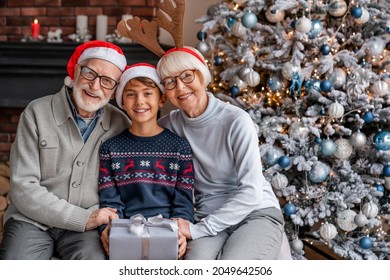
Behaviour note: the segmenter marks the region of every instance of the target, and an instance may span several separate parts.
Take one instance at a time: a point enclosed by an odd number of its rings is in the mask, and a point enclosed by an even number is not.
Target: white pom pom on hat
[[[121,48],[111,43],[103,41],[97,40],[92,40],[94,41],[89,41],[82,44],[77,47],[69,60],[67,67],[68,75],[64,81],[65,85],[72,88],[74,83],[74,69],[76,64],[80,63],[85,60],[90,59],[100,59],[105,60],[112,63],[118,67],[122,71],[124,70],[127,64],[126,58]]]
[[[156,67],[153,65],[146,63],[138,63],[126,67],[125,71],[123,72],[119,81],[119,84],[116,91],[116,99],[117,105],[123,109],[122,102],[123,91],[126,85],[131,79],[139,77],[145,77],[153,80],[158,87],[162,93],[165,93],[165,89],[160,82],[161,81],[157,74]]]

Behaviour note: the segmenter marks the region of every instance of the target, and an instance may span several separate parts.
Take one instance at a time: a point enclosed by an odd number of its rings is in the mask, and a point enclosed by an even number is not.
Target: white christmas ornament
[[[320,235],[323,239],[328,240],[330,240],[336,237],[337,233],[337,229],[336,228],[333,224],[327,222],[321,226],[319,230],[320,231]]]
[[[285,11],[277,8],[275,6],[271,6],[266,12],[265,14],[266,18],[269,22],[274,23],[279,22],[283,20],[285,16]]]
[[[364,147],[367,143],[367,138],[365,134],[360,131],[357,131],[353,133],[350,138],[350,141],[353,147],[358,148]]]
[[[296,30],[300,32],[305,33],[309,32],[312,26],[311,21],[311,20],[305,17],[301,17],[303,18],[299,18],[296,22]]]
[[[245,83],[246,82],[248,86],[253,87],[257,86],[260,82],[260,77],[259,73],[253,70],[252,70],[246,75],[245,79]]]
[[[386,45],[383,39],[379,37],[374,37],[370,39],[367,44],[368,50],[368,54],[373,56],[377,56],[381,55],[385,48],[385,44]]]
[[[357,24],[364,24],[368,22],[370,17],[369,13],[366,9],[362,8],[362,14],[360,18],[358,18],[354,19]]]
[[[328,115],[333,118],[339,118],[343,117],[344,113],[344,107],[340,103],[336,102],[330,105],[328,109]]]
[[[371,202],[367,202],[369,203],[365,203],[362,208],[362,212],[368,219],[376,217],[378,213],[378,207],[375,203]]]
[[[253,70],[249,67],[245,66],[246,67],[241,67],[239,71],[238,72],[238,76],[241,80],[245,80],[247,74],[248,74]]]
[[[343,16],[346,12],[348,8],[348,7],[347,3],[343,0],[332,0],[329,4],[328,9],[328,13],[331,15],[335,17],[339,17]]]
[[[390,91],[389,84],[384,81],[380,80],[374,82],[370,88],[371,91],[377,96],[381,97],[387,95],[389,92]]]
[[[364,214],[360,213],[355,216],[354,221],[357,226],[361,227],[365,226],[368,222],[368,220],[366,216]]]
[[[343,87],[345,84],[347,79],[347,75],[345,71],[341,68],[337,67],[338,68],[335,68],[329,79],[335,89],[339,89]]]
[[[300,67],[292,64],[291,62],[287,62],[283,65],[282,70],[282,76],[287,79],[290,80],[292,79],[294,71],[295,72],[300,72]]]
[[[243,26],[241,22],[237,21],[233,24],[231,31],[232,29],[232,33],[237,37],[239,37],[244,38],[246,35],[247,29]]]
[[[196,46],[196,49],[202,54],[206,56],[209,53],[211,49],[209,45],[206,41],[199,41]]]
[[[354,221],[356,214],[355,212],[349,209],[348,209],[339,213],[337,219],[337,223],[340,228],[345,231],[351,231],[357,228],[357,226]]]
[[[275,190],[281,190],[288,186],[288,179],[284,174],[278,173],[272,178],[271,184],[272,186]]]
[[[291,247],[296,253],[300,253],[303,249],[304,245],[302,241],[299,239],[294,239],[291,243]]]
[[[341,159],[346,159],[351,155],[353,150],[352,146],[349,142],[348,140],[342,138],[335,141],[336,146],[336,150],[333,155],[338,158]]]

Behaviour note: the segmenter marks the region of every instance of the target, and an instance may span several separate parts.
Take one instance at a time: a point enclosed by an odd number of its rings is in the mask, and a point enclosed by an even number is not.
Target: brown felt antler
[[[132,39],[150,50],[157,55],[161,57],[165,52],[158,42],[157,36],[158,26],[168,31],[171,35],[177,48],[183,48],[183,22],[185,7],[185,0],[163,0],[159,2],[156,16],[152,21],[142,20],[142,21],[137,17],[130,19],[120,21],[117,26],[118,33],[123,36]]]

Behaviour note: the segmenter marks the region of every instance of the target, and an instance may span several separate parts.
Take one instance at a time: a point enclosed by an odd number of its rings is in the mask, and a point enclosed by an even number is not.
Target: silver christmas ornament
[[[283,20],[285,16],[285,11],[277,8],[275,6],[271,6],[266,12],[265,14],[266,18],[269,22],[274,23],[279,22]]]
[[[293,75],[294,72],[298,72],[298,74],[301,70],[299,66],[294,65],[290,62],[287,62],[283,65],[282,70],[282,76],[287,79],[290,80],[292,79]]]
[[[333,155],[338,158],[341,159],[346,159],[352,154],[353,150],[352,146],[347,139],[339,139],[335,141],[336,146],[336,150]]]
[[[320,234],[321,237],[326,240],[330,240],[336,237],[337,235],[337,230],[335,226],[332,224],[327,222],[321,226],[319,230]]]
[[[296,22],[296,30],[302,33],[306,33],[310,31],[312,26],[311,21],[311,20],[305,17],[301,17],[303,18],[299,18]]]
[[[240,21],[236,21],[233,25],[231,31],[232,29],[232,33],[237,37],[245,38],[247,30],[242,24]]]
[[[380,80],[378,80],[372,84],[370,88],[371,92],[375,94],[377,96],[381,97],[387,95],[390,91],[390,89],[389,84],[384,81]]]
[[[357,226],[354,221],[356,214],[355,212],[349,209],[348,209],[339,213],[336,221],[337,221],[338,226],[343,230],[346,231],[351,231],[357,228]]]
[[[390,177],[384,177],[385,181],[385,184],[384,185],[386,189],[390,191]]]
[[[250,67],[244,66],[243,67],[242,66],[238,72],[238,76],[241,80],[245,80],[246,76],[246,75],[250,73],[252,69]]]
[[[230,82],[229,81],[229,86],[232,87],[234,85],[238,86],[240,89],[241,90],[246,88],[247,86],[247,84],[237,76],[234,76]]]
[[[364,214],[360,213],[355,216],[354,221],[357,226],[361,227],[365,226],[368,222],[368,220],[366,216]]]
[[[379,37],[374,37],[370,39],[369,40],[367,43],[368,50],[368,54],[373,56],[377,56],[381,55],[385,48],[385,44],[386,45],[383,39]]]
[[[314,163],[311,169],[308,174],[308,177],[311,182],[316,183],[320,183],[326,180],[326,179],[329,174],[330,169],[329,168],[326,164],[323,163],[318,161],[319,162]]]
[[[348,7],[347,3],[343,0],[332,0],[329,4],[328,9],[328,13],[331,15],[335,17],[339,17],[343,16],[346,12],[348,8]]]
[[[353,133],[350,138],[350,141],[353,147],[358,148],[364,147],[367,143],[367,138],[365,134],[360,131],[357,131]]]
[[[341,68],[336,67],[331,75],[329,79],[335,89],[339,89],[343,87],[345,84],[347,79],[347,75],[345,71]]]
[[[202,55],[207,56],[211,49],[209,45],[206,41],[199,41],[196,46],[196,48]]]
[[[378,213],[378,207],[375,203],[371,202],[367,202],[369,203],[365,203],[362,208],[362,212],[368,219],[376,217]]]
[[[295,239],[291,242],[291,246],[292,250],[293,250],[297,253],[299,253],[303,250],[304,246],[303,242],[299,239]]]
[[[288,179],[285,175],[278,172],[275,176],[273,176],[271,183],[272,187],[276,190],[281,190],[288,186]]]
[[[339,118],[343,117],[344,113],[344,107],[340,103],[336,102],[329,105],[328,110],[328,115],[333,118]]]
[[[259,73],[253,70],[252,70],[246,75],[245,79],[245,83],[246,82],[248,86],[253,87],[257,86],[260,82],[260,77]]]

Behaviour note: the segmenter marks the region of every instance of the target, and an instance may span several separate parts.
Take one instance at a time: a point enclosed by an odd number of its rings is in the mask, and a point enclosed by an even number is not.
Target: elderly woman
[[[215,98],[213,94],[205,90],[211,79],[211,75],[203,56],[195,48],[187,47],[184,48],[174,48],[165,53],[158,62],[157,71],[168,98],[173,105],[178,108],[159,120],[160,124],[188,140],[193,150],[195,183],[195,224],[178,218],[179,229],[189,240],[185,259],[222,259],[226,260],[249,259],[278,259],[284,231],[284,219],[277,199],[270,185],[263,176],[258,145],[258,138],[252,121],[249,115],[241,109]]]

